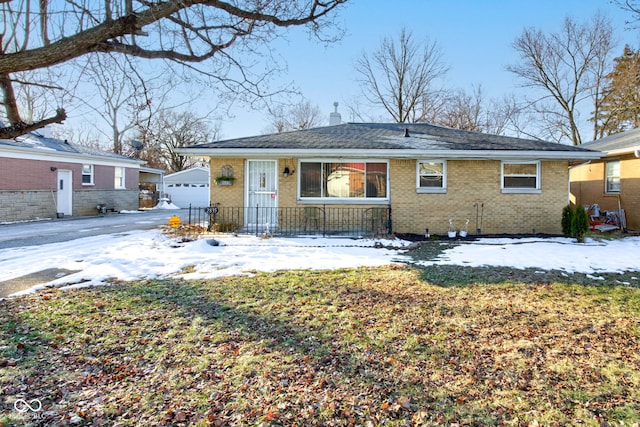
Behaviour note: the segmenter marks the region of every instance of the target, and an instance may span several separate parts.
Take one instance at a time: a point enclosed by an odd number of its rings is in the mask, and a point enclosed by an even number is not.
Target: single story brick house
[[[601,212],[623,210],[627,229],[638,231],[640,227],[640,129],[633,129],[628,131],[613,135],[594,141],[581,144],[582,147],[603,152],[604,156],[600,159],[595,159],[588,163],[578,166],[571,171],[571,202],[578,205],[599,206]]]
[[[0,222],[6,222],[70,216],[97,215],[97,204],[103,204],[108,208],[117,211],[138,209],[139,185],[139,170],[144,161],[110,153],[94,150],[66,141],[57,140],[48,136],[48,131],[45,129],[40,132],[35,132],[10,140],[0,140]]]
[[[248,228],[255,223],[264,223],[275,230],[286,222],[296,221],[301,229],[317,228],[339,232],[353,217],[363,228],[400,233],[423,234],[447,234],[450,228],[481,234],[561,233],[561,210],[568,204],[569,167],[602,157],[600,152],[555,143],[470,132],[427,124],[347,123],[297,131],[233,139],[181,148],[179,154],[209,159],[211,174],[211,202],[219,207],[219,216],[227,209],[243,208],[242,215],[234,214],[236,226]]]

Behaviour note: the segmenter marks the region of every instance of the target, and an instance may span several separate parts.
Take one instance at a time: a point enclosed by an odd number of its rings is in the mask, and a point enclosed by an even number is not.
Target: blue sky
[[[548,33],[558,31],[565,17],[569,16],[580,22],[586,21],[599,11],[608,16],[613,23],[618,44],[613,56],[620,54],[625,43],[637,48],[640,44],[640,29],[629,30],[625,24],[632,16],[607,0],[354,0],[350,0],[338,16],[347,32],[342,40],[327,47],[314,41],[309,41],[307,35],[297,30],[289,33],[288,41],[278,41],[272,49],[286,61],[289,70],[281,78],[282,82],[293,81],[300,89],[307,100],[316,105],[328,116],[333,109],[333,101],[339,101],[343,120],[348,120],[345,107],[359,91],[355,81],[353,63],[365,51],[371,53],[377,48],[384,37],[396,37],[403,26],[411,30],[416,40],[429,39],[438,43],[443,55],[443,60],[449,67],[445,87],[469,89],[480,84],[488,98],[499,98],[510,93],[522,93],[517,80],[504,68],[518,59],[511,45],[526,27],[534,27]],[[236,119],[222,121],[222,139],[256,135],[264,132],[269,125],[263,114],[243,108],[235,108]]]

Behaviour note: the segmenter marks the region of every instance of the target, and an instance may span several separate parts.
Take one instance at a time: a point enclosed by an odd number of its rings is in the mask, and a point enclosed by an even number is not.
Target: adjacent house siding
[[[21,190],[25,189],[34,190],[50,190],[55,188],[57,176],[56,172],[50,169],[53,163],[46,161],[24,159],[4,158],[0,158],[0,190]]]
[[[12,190],[8,191],[0,190],[0,223],[5,222],[13,222],[33,219],[48,218],[55,218],[56,214],[55,200],[56,194],[51,190],[42,190],[26,191]]]
[[[50,161],[0,157],[0,222],[8,222],[56,217],[57,185],[57,170],[71,170],[73,183],[72,210],[74,216],[97,215],[96,205],[103,202],[118,211],[125,210],[137,210],[138,206],[139,181],[137,168],[125,168],[125,189],[114,190],[114,166],[94,165],[94,185],[82,185],[82,164],[54,160]],[[86,164],[93,164],[88,159]]]
[[[602,211],[613,210],[624,209],[628,230],[640,230],[640,160],[632,154],[617,157],[613,156],[574,168],[571,172],[571,204],[576,205],[589,205],[598,204]],[[605,193],[605,161],[620,160],[620,194]]]

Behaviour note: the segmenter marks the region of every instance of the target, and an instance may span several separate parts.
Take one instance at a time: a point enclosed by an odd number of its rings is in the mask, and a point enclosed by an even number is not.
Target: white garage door
[[[181,208],[188,208],[190,204],[194,207],[202,207],[209,206],[209,184],[192,184],[186,183],[182,184],[177,183],[173,184],[169,184],[166,186],[166,190],[173,204],[174,204]]]

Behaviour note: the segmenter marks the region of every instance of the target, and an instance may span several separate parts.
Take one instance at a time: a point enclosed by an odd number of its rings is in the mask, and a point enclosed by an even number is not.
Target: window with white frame
[[[123,167],[115,167],[115,173],[114,188],[117,189],[122,189],[126,188],[125,185],[125,168]]]
[[[358,161],[348,162],[320,161],[304,161],[300,163],[299,186],[301,199],[318,199],[318,198],[335,200],[346,199],[350,200],[357,199],[388,199],[387,183],[388,167],[387,162],[362,162]]]
[[[425,193],[430,192],[446,192],[446,161],[440,160],[421,160],[417,162],[417,191]]]
[[[536,192],[540,190],[540,163],[536,161],[534,162],[506,161],[502,161],[502,188],[503,192]]]
[[[605,192],[608,193],[616,193],[616,194],[620,192],[620,161],[616,160],[614,161],[607,161],[605,164]]]
[[[93,185],[94,183],[94,166],[90,164],[84,164],[82,167],[82,184],[85,185]]]

